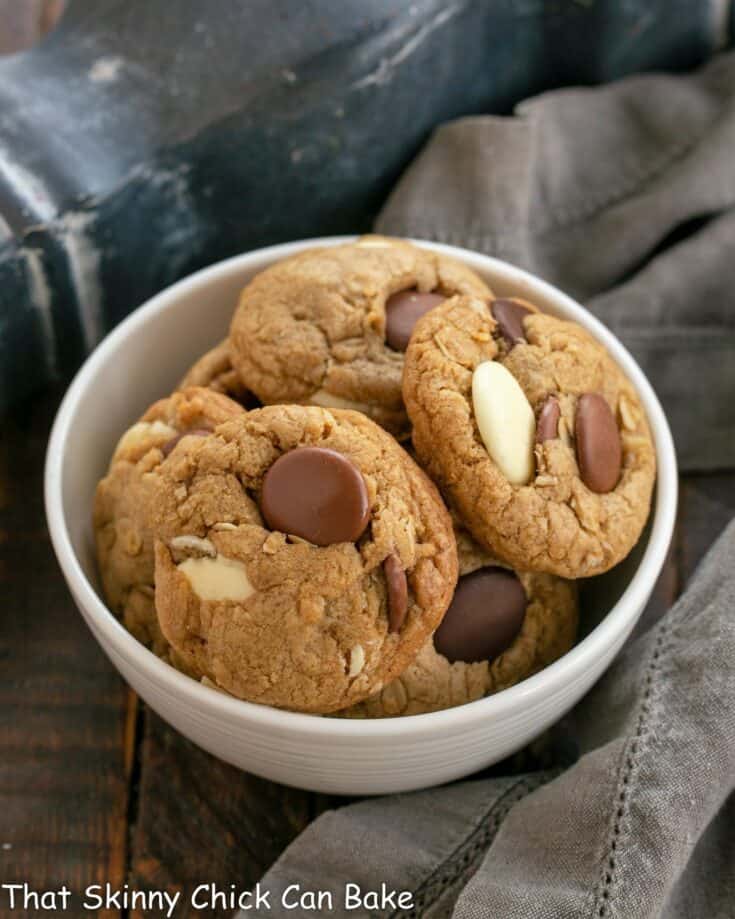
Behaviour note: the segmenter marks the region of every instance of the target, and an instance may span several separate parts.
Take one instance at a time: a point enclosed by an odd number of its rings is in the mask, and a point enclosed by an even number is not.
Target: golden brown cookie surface
[[[114,452],[107,475],[98,484],[95,496],[93,518],[98,564],[107,602],[135,637],[162,655],[168,647],[158,627],[153,599],[154,554],[151,524],[152,498],[150,473],[162,462],[179,437],[187,431],[200,432],[213,429],[219,423],[243,412],[241,407],[223,395],[205,389],[190,387],[152,405],[139,421],[123,434]]]
[[[399,677],[374,696],[340,714],[347,717],[389,717],[438,711],[473,701],[516,684],[559,658],[574,645],[578,621],[577,593],[575,584],[552,575],[524,573],[518,576],[526,601],[524,615],[516,635],[507,648],[491,660],[449,660],[437,649],[434,637],[427,642],[414,660]],[[457,589],[459,593],[469,576],[496,571],[498,563],[484,552],[463,530],[457,530],[460,578]],[[497,600],[492,592],[479,600],[490,607]],[[466,609],[455,610],[451,604],[446,618],[466,613]],[[476,642],[473,636],[467,635],[466,645],[469,651]],[[488,626],[496,625],[497,616],[490,616]]]
[[[229,340],[225,339],[213,348],[208,351],[192,365],[180,383],[178,389],[182,390],[192,386],[204,387],[223,394],[227,396],[246,408],[252,408],[257,407],[258,401],[242,382],[232,365],[230,355]]]
[[[498,311],[499,321],[485,302],[464,296],[449,300],[418,321],[406,355],[404,397],[413,427],[413,441],[417,456],[450,499],[470,532],[488,551],[519,570],[547,571],[569,579],[602,573],[623,559],[638,539],[648,515],[655,474],[655,456],[647,422],[635,390],[602,346],[578,325],[541,313],[519,300]]]
[[[302,406],[272,406],[258,409],[222,425],[210,437],[186,438],[155,471],[152,506],[157,510],[156,531],[163,535],[156,545],[156,605],[163,632],[190,672],[240,698],[300,711],[329,712],[365,698],[403,670],[438,624],[452,595],[457,575],[456,547],[450,519],[432,483],[393,439],[361,413]],[[270,528],[265,521],[279,521],[280,530]],[[406,591],[395,589],[402,576]]]
[[[442,297],[462,293],[483,297],[491,294],[482,280],[469,269],[454,260],[400,240],[368,235],[351,244],[306,251],[273,265],[255,277],[242,292],[231,326],[230,346],[231,360],[241,379],[264,404],[296,402],[362,411],[396,435],[406,434],[407,421],[400,392],[407,329],[424,306],[416,301],[430,295],[435,296],[422,304],[430,307]]]

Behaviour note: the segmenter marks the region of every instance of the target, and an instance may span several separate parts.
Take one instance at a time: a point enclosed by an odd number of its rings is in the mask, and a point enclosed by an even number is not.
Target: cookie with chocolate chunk
[[[447,496],[476,540],[490,553],[520,571],[542,571],[573,579],[599,574],[621,561],[636,543],[648,516],[655,475],[655,453],[645,414],[634,387],[599,342],[577,324],[542,313],[528,302],[516,299],[487,301],[455,296],[417,321],[406,355],[403,394],[413,428],[413,445],[420,461]]]
[[[432,483],[393,438],[361,413],[294,405],[259,408],[221,425],[208,437],[185,439],[151,474],[156,545],[155,596],[161,630],[191,674],[242,699],[305,712],[326,713],[360,701],[402,672],[438,625],[452,596],[457,576],[456,546],[449,515]]]
[[[223,395],[203,388],[189,387],[167,398],[159,400],[148,409],[141,419],[123,434],[114,451],[107,474],[98,484],[94,498],[93,521],[99,570],[106,601],[134,636],[158,653],[164,655],[168,647],[158,627],[154,604],[154,561],[151,517],[153,496],[151,472],[174,450],[179,442],[209,433],[220,423],[242,413],[244,409]]]
[[[243,290],[231,325],[230,354],[232,364],[243,383],[264,403],[304,403],[362,411],[398,437],[407,434],[408,425],[400,391],[405,351],[415,320],[447,297],[460,293],[489,298],[490,290],[473,271],[448,256],[397,239],[367,235],[353,243],[304,251],[263,270]]]
[[[548,574],[517,573],[500,564],[477,545],[465,531],[457,530],[457,539],[460,576],[454,596],[439,628],[401,675],[377,694],[340,714],[346,717],[393,717],[441,710],[473,701],[516,684],[556,660],[572,647],[576,638],[578,619],[577,591],[574,583]]]

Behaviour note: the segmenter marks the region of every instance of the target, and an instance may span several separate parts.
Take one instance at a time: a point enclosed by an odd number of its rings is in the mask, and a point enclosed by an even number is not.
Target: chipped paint
[[[42,338],[43,351],[49,375],[54,376],[57,370],[56,361],[56,339],[52,316],[52,297],[43,264],[40,250],[28,247],[20,250],[25,265],[30,303],[37,312]]]
[[[107,56],[96,59],[88,71],[88,77],[91,82],[96,83],[111,83],[117,80],[125,63],[122,57],[116,56]]]
[[[29,171],[21,164],[13,159],[12,152],[0,144],[0,180],[20,198],[22,211],[28,215],[35,215],[46,221],[52,220],[57,213],[52,197],[43,180]]]
[[[100,207],[133,183],[144,180],[152,187],[169,186],[180,208],[189,206],[189,190],[186,178],[188,167],[183,165],[177,169],[154,169],[149,166],[140,166],[131,170],[120,184],[103,197],[90,197],[82,210],[71,211],[28,227],[25,233],[50,233],[61,245],[67,260],[70,280],[74,290],[85,350],[91,351],[104,336],[106,329],[100,273],[102,254],[97,244],[94,227]],[[44,352],[50,372],[56,367],[56,343],[52,316],[53,302],[39,250],[28,247],[19,249],[25,260],[31,301],[38,314],[42,331]]]
[[[393,56],[382,58],[377,68],[373,71],[352,84],[352,89],[361,89],[373,85],[382,85],[390,80],[395,70],[406,60],[413,55],[432,33],[463,11],[465,4],[459,4],[444,9],[419,28],[413,36],[407,39]]]
[[[100,254],[95,243],[91,228],[96,218],[94,212],[77,211],[67,213],[54,224],[67,256],[70,276],[75,290],[79,307],[79,314],[85,347],[91,351],[104,335],[104,323],[102,311],[102,292],[99,277]]]

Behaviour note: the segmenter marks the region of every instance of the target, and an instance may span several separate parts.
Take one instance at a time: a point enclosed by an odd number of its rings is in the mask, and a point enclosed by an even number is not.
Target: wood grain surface
[[[130,760],[126,758],[128,714],[135,700],[97,647],[64,587],[48,538],[43,507],[42,472],[45,445],[57,398],[29,402],[3,423],[0,432],[0,596],[3,602],[0,623],[0,877],[3,883],[28,882],[45,890],[66,884],[76,891],[111,878],[122,884],[128,869],[127,828],[130,788]]]

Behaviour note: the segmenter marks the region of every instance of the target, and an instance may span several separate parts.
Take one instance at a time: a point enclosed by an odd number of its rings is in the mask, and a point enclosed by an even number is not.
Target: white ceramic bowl
[[[551,286],[506,263],[465,250],[420,242],[466,263],[489,282],[496,293],[524,295],[550,313],[575,320],[602,342],[635,384],[650,421],[657,450],[658,482],[651,522],[638,546],[623,564],[590,584],[583,613],[588,633],[569,654],[521,684],[477,702],[443,712],[385,720],[340,720],[287,712],[236,700],[196,683],[156,658],[125,631],[101,599],[95,565],[90,517],[95,485],[106,469],[116,440],[152,401],[168,393],[197,356],[224,337],[240,287],[269,264],[310,246],[336,244],[346,239],[330,238],[279,245],[232,258],[186,278],[152,299],[119,325],[91,355],[72,383],[59,410],[48,446],[45,479],[47,517],[54,548],[75,601],[100,645],[126,680],[157,713],[196,744],[238,767],[282,783],[323,792],[357,794],[397,792],[430,786],[469,774],[516,751],[562,716],[597,680],[619,650],[641,614],[663,563],[673,530],[677,498],[676,460],[669,428],[657,398],[638,366],[617,339],[581,306]]]

